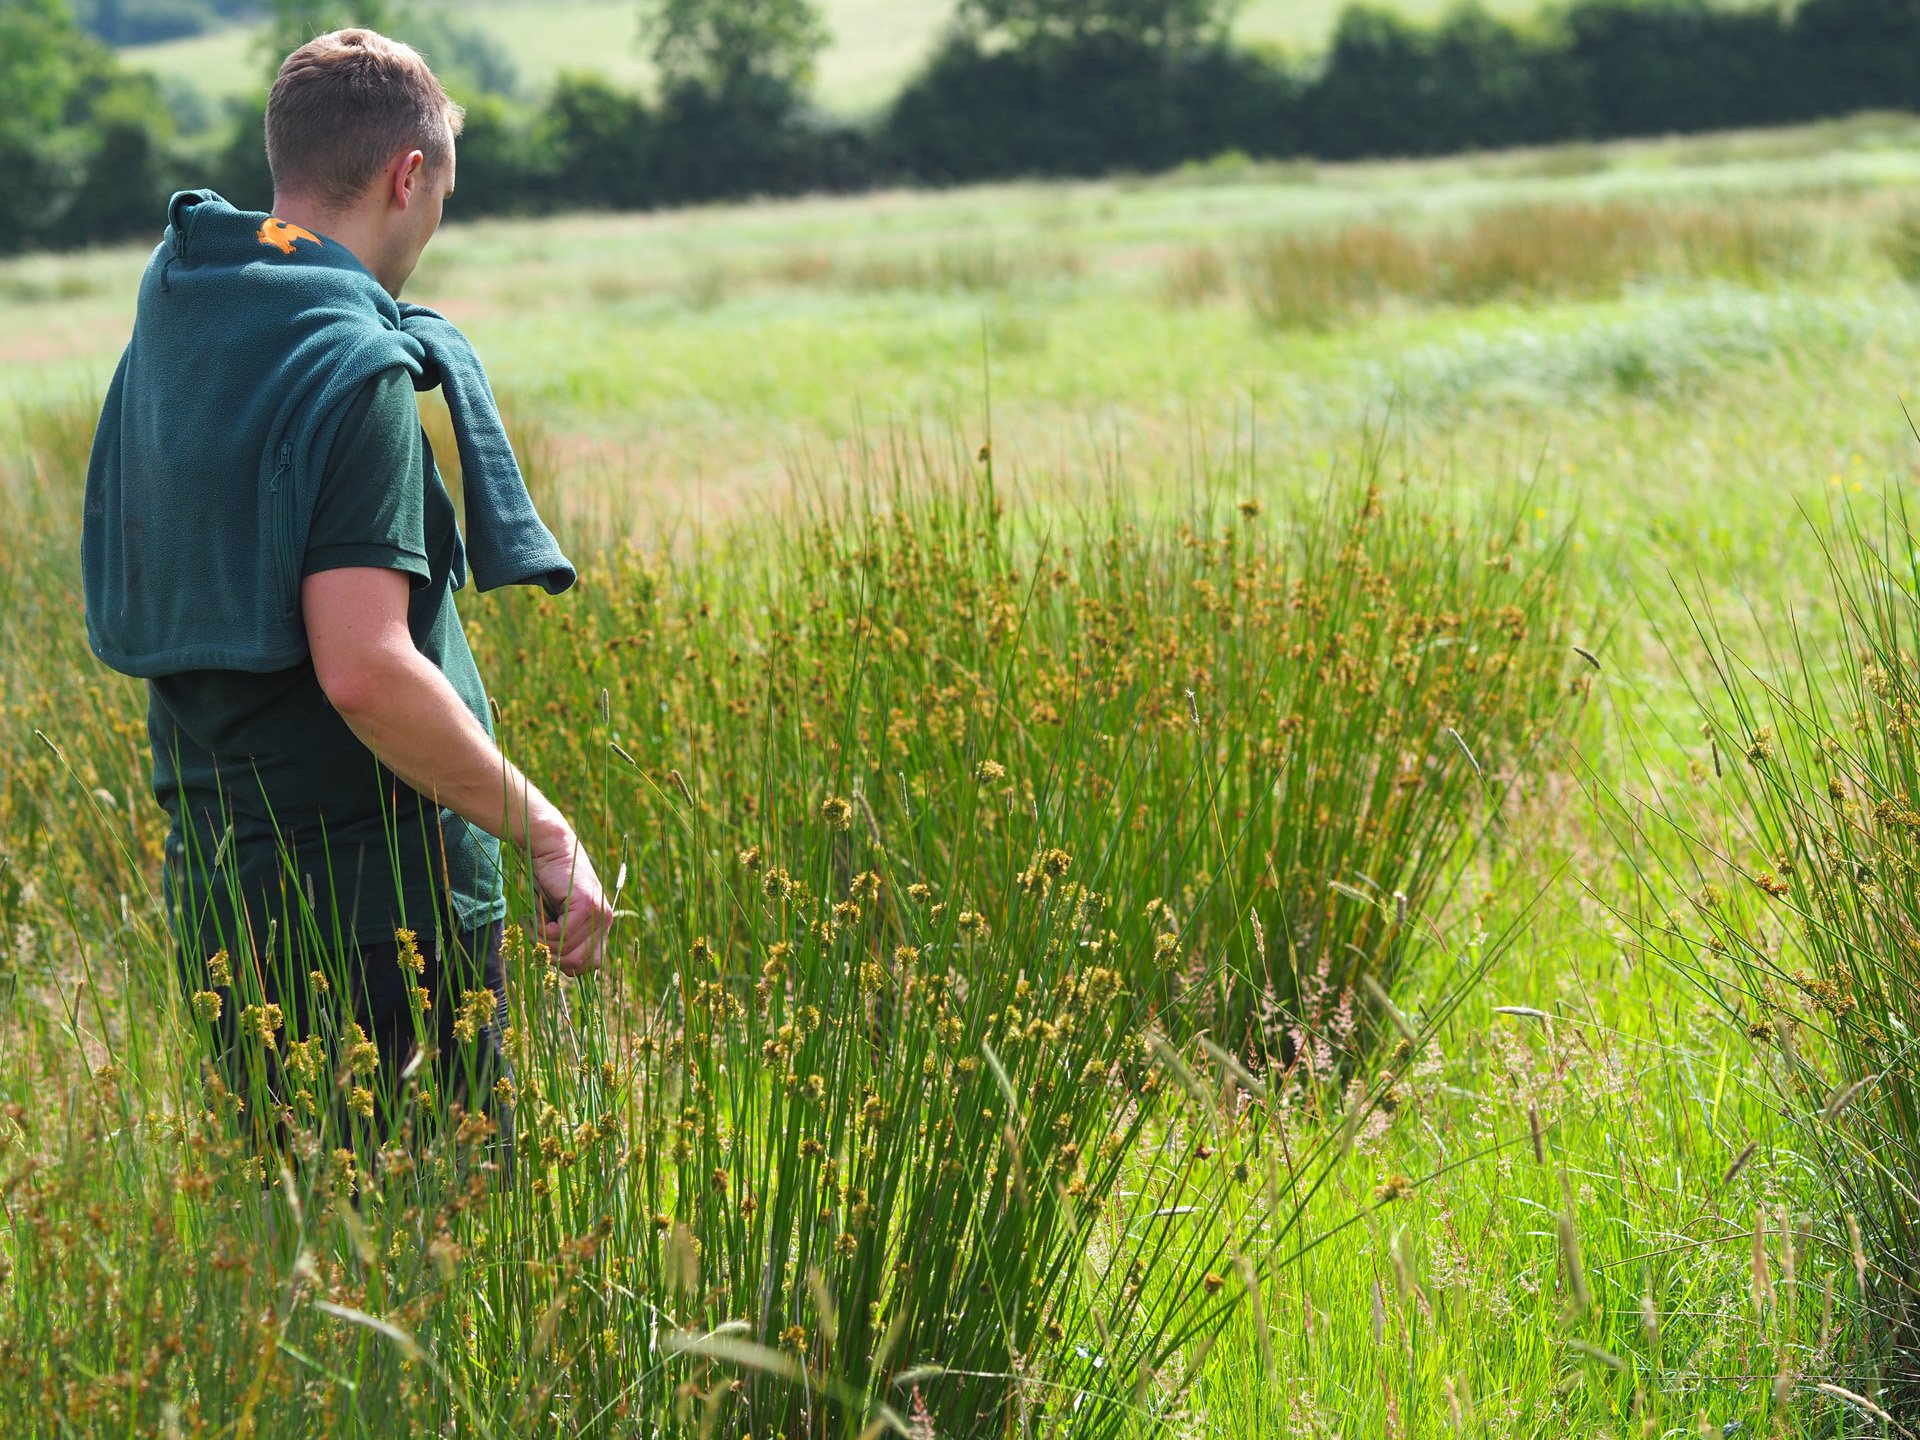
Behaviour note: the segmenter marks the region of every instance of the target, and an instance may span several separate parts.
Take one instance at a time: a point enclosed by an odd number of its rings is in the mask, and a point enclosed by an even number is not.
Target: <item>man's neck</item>
[[[276,217],[330,239],[348,249],[370,273],[379,279],[380,231],[373,217],[359,209],[344,210],[323,205],[303,196],[276,193],[271,213]]]

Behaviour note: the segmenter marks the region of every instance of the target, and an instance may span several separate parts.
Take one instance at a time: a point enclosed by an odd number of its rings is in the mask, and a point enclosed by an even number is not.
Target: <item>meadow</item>
[[[32,1435],[522,1433],[755,1435],[1890,1435],[1914,1429],[1914,1014],[1915,549],[1902,499],[1915,474],[1909,357],[1920,339],[1920,125],[1874,116],[1795,131],[1359,167],[1211,165],[1160,178],[460,226],[456,207],[408,293],[460,322],[487,356],[539,499],[583,569],[577,594],[462,597],[505,747],[578,815],[621,894],[613,965],[577,986],[515,942],[516,1172],[502,1177],[464,1126],[376,1158],[329,1114],[369,1078],[323,996],[300,1034],[233,979],[182,992],[164,931],[140,689],[95,665],[80,630],[75,516],[94,407],[127,330],[136,248],[0,264],[0,716],[0,1402]],[[284,1171],[235,1134],[265,1106],[202,1075],[204,1030],[229,1005],[300,1079]]]

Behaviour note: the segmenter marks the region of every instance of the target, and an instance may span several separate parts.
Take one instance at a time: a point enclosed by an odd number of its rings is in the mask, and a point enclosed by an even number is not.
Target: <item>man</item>
[[[251,1027],[255,1075],[275,1023],[304,1030],[309,973],[332,973],[378,1053],[384,1110],[411,1063],[437,1056],[445,1097],[492,1111],[503,1005],[501,840],[520,847],[545,906],[543,937],[561,970],[573,976],[600,966],[612,910],[570,822],[493,744],[488,701],[453,600],[485,520],[508,531],[492,583],[533,580],[557,591],[574,577],[528,502],[475,361],[466,394],[499,436],[509,517],[488,516],[479,459],[466,468],[466,545],[418,421],[415,378],[443,373],[458,425],[457,355],[444,365],[412,331],[419,314],[465,345],[439,318],[396,303],[453,192],[461,114],[416,51],[364,29],[321,35],[286,58],[270,95],[265,134],[275,193],[271,216],[239,211],[208,191],[174,197],[167,234],[143,281],[136,323],[96,433],[83,536],[90,641],[104,661],[148,680],[156,796],[172,818],[165,879],[189,989],[233,1060]]]

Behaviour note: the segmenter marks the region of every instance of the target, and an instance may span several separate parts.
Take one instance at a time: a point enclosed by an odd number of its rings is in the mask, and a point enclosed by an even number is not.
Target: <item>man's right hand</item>
[[[536,884],[547,902],[540,933],[564,974],[577,975],[598,969],[603,962],[613,912],[591,862],[568,821],[499,750],[440,670],[415,647],[408,624],[409,578],[398,570],[358,567],[318,572],[302,581],[302,605],[315,671],[325,694],[357,737],[407,784],[496,837],[521,844],[531,856]]]
[[[542,828],[531,837],[530,850],[534,878],[543,900],[542,938],[550,948],[560,971],[572,977],[595,971],[602,967],[614,913],[593,865],[573,830],[562,823]]]

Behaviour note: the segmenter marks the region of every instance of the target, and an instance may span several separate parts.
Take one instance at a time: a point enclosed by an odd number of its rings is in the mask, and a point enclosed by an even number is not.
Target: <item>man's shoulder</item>
[[[348,400],[342,423],[355,422],[365,424],[418,426],[416,394],[411,375],[404,365],[397,361],[367,376]]]
[[[383,486],[394,483],[394,467],[412,463],[419,443],[420,419],[411,376],[405,367],[397,364],[379,370],[365,378],[342,405],[340,422],[329,437],[325,471],[329,485],[360,475]]]

